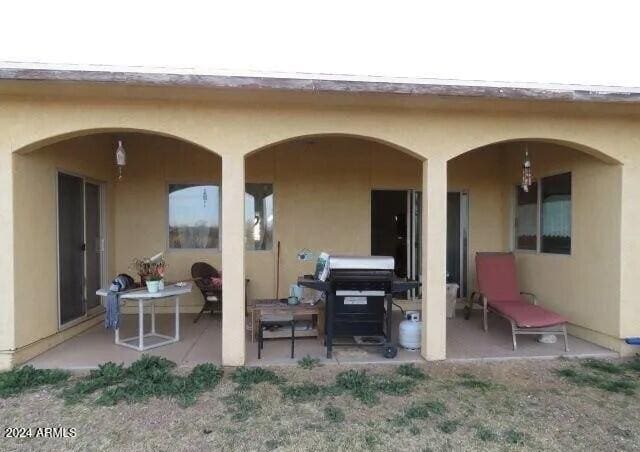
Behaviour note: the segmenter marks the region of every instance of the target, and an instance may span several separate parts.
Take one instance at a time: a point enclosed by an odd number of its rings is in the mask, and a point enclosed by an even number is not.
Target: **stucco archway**
[[[189,144],[219,155],[219,152],[193,140],[171,133],[158,130],[127,127],[100,127],[96,128],[81,129],[64,132],[39,138],[29,143],[18,144],[12,151],[13,152],[22,154],[32,152],[54,144],[77,138],[93,135],[102,134],[109,134],[115,136],[132,133],[153,136],[158,136],[172,139]]]
[[[465,152],[460,152],[448,160],[448,191],[465,190],[469,193],[469,216],[468,283],[472,292],[475,281],[474,254],[480,251],[515,251],[518,264],[521,289],[538,295],[542,305],[562,314],[571,321],[570,332],[579,337],[600,340],[603,344],[618,336],[620,318],[621,268],[622,180],[624,166],[620,160],[609,153],[573,141],[545,138],[514,138],[481,145]],[[525,150],[529,152],[535,186],[531,194],[519,196]],[[563,215],[562,226],[551,225],[552,215]],[[562,213],[552,209],[560,205],[551,205],[553,201],[563,202]],[[549,245],[561,239],[566,244],[559,248]],[[474,320],[471,327],[479,327]],[[562,193],[557,191],[562,186]]]
[[[166,276],[167,281],[189,280],[191,264],[202,260],[219,269],[221,265],[221,204],[222,164],[220,155],[192,142],[166,134],[128,128],[100,128],[72,132],[47,138],[19,149],[13,153],[14,174],[13,178],[14,224],[15,231],[14,248],[16,289],[15,324],[16,348],[38,353],[42,337],[49,337],[49,343],[56,343],[100,321],[93,313],[86,313],[85,318],[63,323],[59,318],[58,297],[58,266],[57,185],[61,173],[82,179],[100,187],[102,233],[104,264],[102,282],[103,286],[120,273],[136,274],[129,265],[134,258],[149,257],[163,251],[168,264]],[[200,198],[201,208],[212,210],[213,225],[207,225],[206,238],[185,238],[179,220],[172,220],[171,195],[193,185],[206,187],[207,196]],[[181,297],[181,314],[197,313],[202,305],[202,296],[195,286],[191,293]],[[127,153],[127,163],[119,180],[114,153],[121,139]],[[220,340],[218,336],[209,347],[214,351],[207,361],[220,362]],[[33,285],[34,261],[37,269],[39,284]],[[161,307],[160,313],[173,314],[173,308]]]
[[[249,280],[249,300],[288,296],[289,284],[294,284],[300,275],[313,273],[317,256],[321,252],[356,255],[394,254],[373,249],[377,230],[372,224],[374,195],[389,194],[404,200],[402,209],[406,209],[410,194],[421,189],[423,157],[405,148],[378,138],[344,133],[326,133],[297,136],[281,140],[250,152],[245,157],[246,184],[268,185],[273,189],[275,210],[274,233],[269,249],[245,251],[245,272]],[[407,242],[402,257],[395,256],[399,277],[407,277]],[[322,358],[326,353],[314,339],[303,339],[301,346],[315,347],[306,351]],[[255,363],[255,344],[249,343],[247,349],[248,363]],[[264,357],[278,353],[278,346],[267,343],[264,350]],[[307,261],[298,260],[297,255],[300,250],[309,250],[313,257]],[[276,246],[281,245],[279,266],[277,262]],[[245,232],[252,246],[254,237]],[[260,219],[266,217],[264,212],[257,212]],[[402,217],[405,231],[408,226]],[[372,356],[378,358],[375,350]],[[262,239],[255,242],[263,244]],[[396,317],[399,322],[399,310]]]

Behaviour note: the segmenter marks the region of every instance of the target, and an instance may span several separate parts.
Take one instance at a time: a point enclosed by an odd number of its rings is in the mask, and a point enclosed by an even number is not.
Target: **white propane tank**
[[[401,347],[411,350],[417,350],[421,348],[422,323],[420,320],[420,314],[416,311],[408,311],[406,314],[406,319],[400,322],[399,329],[399,343]]]

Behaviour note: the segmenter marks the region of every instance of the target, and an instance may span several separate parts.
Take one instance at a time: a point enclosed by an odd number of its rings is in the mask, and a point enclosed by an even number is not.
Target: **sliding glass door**
[[[57,179],[58,211],[58,255],[59,289],[59,325],[63,326],[84,317],[93,310],[99,307],[99,299],[94,293],[103,284],[104,255],[104,241],[102,211],[102,188],[100,184],[89,181],[82,177],[60,172]]]

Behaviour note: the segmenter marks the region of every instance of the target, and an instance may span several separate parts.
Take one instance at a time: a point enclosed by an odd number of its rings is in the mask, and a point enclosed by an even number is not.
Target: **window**
[[[220,190],[218,185],[190,184],[169,184],[169,249],[219,249],[220,212]]]
[[[571,231],[572,227],[571,206],[571,172],[557,175],[541,178],[539,186],[535,183],[530,187],[529,192],[525,192],[520,186],[516,187],[515,236],[515,249],[520,250],[529,250],[557,254],[571,254]]]
[[[521,186],[516,186],[516,217],[515,221],[516,235],[516,249],[521,250],[537,250],[538,232],[538,190],[537,183],[533,183],[528,192],[524,191]]]
[[[545,253],[570,254],[571,248],[571,173],[557,175],[548,177],[542,179],[541,192],[542,207],[541,212],[541,251]]]
[[[274,201],[273,188],[272,184],[248,183],[245,189],[245,248],[248,250],[271,250],[273,243],[274,209]]]

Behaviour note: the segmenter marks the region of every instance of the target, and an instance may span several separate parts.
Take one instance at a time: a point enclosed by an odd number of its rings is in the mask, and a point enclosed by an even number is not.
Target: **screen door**
[[[99,184],[92,183],[78,176],[58,172],[57,190],[58,198],[58,248],[59,290],[59,323],[63,325],[83,317],[92,309],[99,306],[99,300],[95,293],[101,286],[103,271],[103,248],[101,208],[101,188]]]

